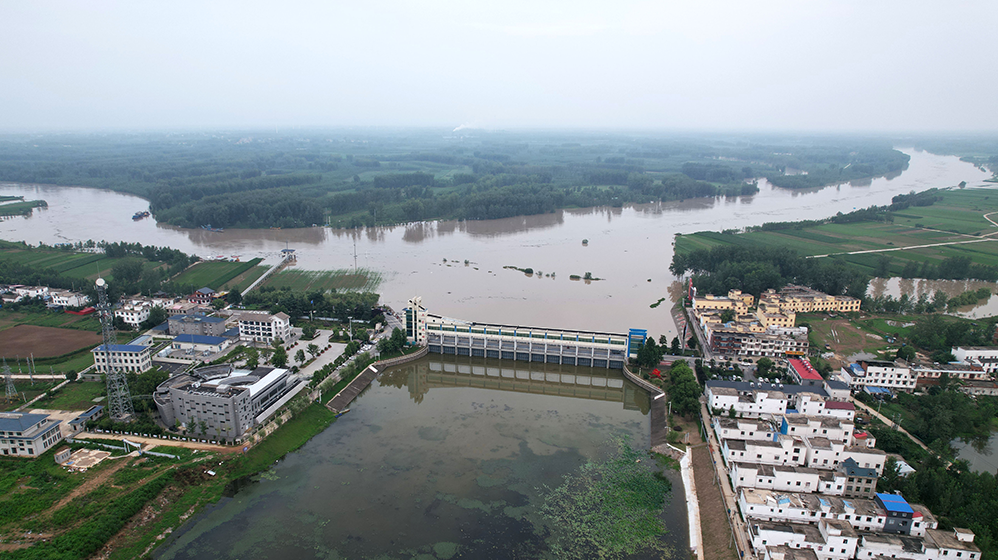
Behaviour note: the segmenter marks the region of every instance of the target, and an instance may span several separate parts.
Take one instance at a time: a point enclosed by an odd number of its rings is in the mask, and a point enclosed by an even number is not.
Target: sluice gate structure
[[[417,296],[409,300],[405,313],[406,336],[409,342],[427,347],[431,353],[600,368],[623,369],[625,363],[646,340],[647,330],[632,328],[628,334],[482,323],[449,318],[429,313],[422,305],[421,298]]]

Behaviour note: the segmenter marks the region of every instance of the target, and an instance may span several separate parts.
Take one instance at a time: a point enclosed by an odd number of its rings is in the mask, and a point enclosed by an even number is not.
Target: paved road
[[[230,453],[241,451],[242,447],[236,446],[228,447],[205,443],[190,441],[181,441],[160,439],[148,437],[130,435],[124,436],[119,434],[97,433],[82,432],[73,435],[73,439],[112,439],[119,440],[123,438],[133,442],[150,445],[144,450],[149,450],[157,446],[167,446],[223,452]]]

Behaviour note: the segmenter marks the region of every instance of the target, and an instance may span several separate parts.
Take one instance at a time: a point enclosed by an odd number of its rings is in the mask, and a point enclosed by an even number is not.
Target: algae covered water
[[[602,460],[614,454],[618,438],[628,438],[633,448],[647,449],[649,434],[648,395],[611,370],[433,355],[386,371],[351,406],[351,411],[304,446],[228,498],[193,519],[156,552],[159,559],[258,558],[550,558],[556,535],[542,511],[551,490],[562,484],[565,476],[578,474],[587,460]],[[659,545],[679,552],[686,548],[688,533],[681,481],[669,470],[673,488],[661,517],[668,530]]]

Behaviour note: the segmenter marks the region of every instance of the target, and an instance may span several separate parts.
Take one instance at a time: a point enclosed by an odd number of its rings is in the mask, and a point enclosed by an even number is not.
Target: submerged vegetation
[[[567,475],[562,485],[546,492],[540,514],[553,526],[552,550],[557,557],[566,559],[619,558],[645,551],[653,551],[664,557],[672,552],[660,538],[666,533],[666,527],[660,515],[672,485],[648,453],[634,450],[624,440],[618,440],[616,452],[604,460],[590,460],[582,466],[576,474]]]

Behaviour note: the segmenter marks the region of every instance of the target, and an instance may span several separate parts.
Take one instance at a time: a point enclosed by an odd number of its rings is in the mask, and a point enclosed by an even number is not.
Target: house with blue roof
[[[221,352],[231,343],[232,339],[218,336],[209,336],[189,334],[182,334],[175,337],[171,345],[172,350],[181,350],[186,351],[191,354],[209,354]]]
[[[905,499],[900,494],[880,493],[875,494],[875,502],[887,512],[886,519],[883,529],[884,533],[902,534],[909,535],[911,531],[913,519],[915,512]]]
[[[94,356],[95,369],[96,373],[107,373],[109,364],[113,370],[138,373],[145,372],[152,368],[152,355],[151,336],[148,341],[141,337],[126,344],[111,345],[109,353],[103,344],[91,350]]]
[[[47,414],[19,413],[0,413],[0,454],[6,456],[35,457],[43,453],[63,439],[60,428],[61,421],[52,419]]]

